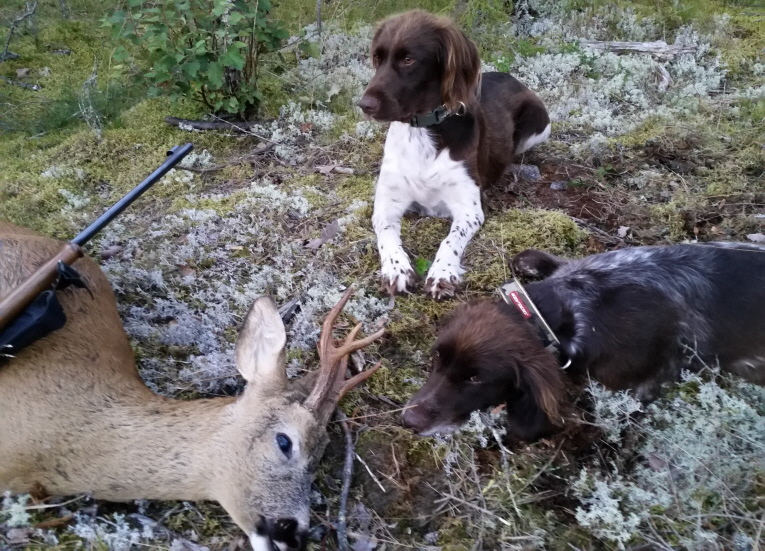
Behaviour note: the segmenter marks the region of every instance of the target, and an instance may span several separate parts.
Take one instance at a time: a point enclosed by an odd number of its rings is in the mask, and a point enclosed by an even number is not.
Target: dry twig
[[[35,12],[38,4],[36,0],[32,3],[26,3],[26,11],[18,16],[13,20],[6,39],[4,51],[0,55],[0,62],[10,59],[15,59],[21,56],[8,50],[13,36],[17,29],[18,25],[22,23],[26,19],[32,16]]]
[[[338,408],[336,415],[343,431],[346,445],[343,469],[343,483],[340,498],[338,516],[336,525],[336,529],[338,544],[338,548],[342,551],[349,550],[347,538],[347,504],[353,472],[353,465],[354,445],[350,429],[348,425],[348,417]]]
[[[23,82],[15,80],[2,76],[0,76],[0,79],[8,84],[17,86],[34,91],[39,91],[43,87],[38,84],[30,84]]]
[[[592,49],[604,51],[610,51],[618,54],[625,53],[641,53],[648,54],[659,59],[671,60],[678,55],[686,53],[694,53],[699,49],[695,46],[687,46],[679,44],[668,45],[665,41],[660,40],[651,42],[631,42],[609,41],[582,41],[581,44]]]
[[[200,131],[213,130],[230,130],[243,133],[248,133],[252,127],[262,123],[262,121],[248,122],[234,122],[221,120],[217,121],[204,121],[185,119],[168,116],[164,118],[167,124],[179,127],[185,127]]]

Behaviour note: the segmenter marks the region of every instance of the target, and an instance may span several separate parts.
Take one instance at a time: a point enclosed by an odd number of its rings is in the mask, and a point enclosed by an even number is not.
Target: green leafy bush
[[[150,94],[169,93],[173,99],[187,97],[201,102],[213,112],[235,114],[243,118],[252,117],[263,99],[257,83],[262,55],[279,50],[289,34],[282,24],[270,18],[269,13],[272,5],[270,0],[189,0],[144,2],[140,0],[127,0],[126,8],[115,12],[104,20],[104,26],[110,28],[114,38],[134,44],[150,68],[144,76],[150,87]],[[119,46],[112,57],[118,68],[131,57],[126,47]]]

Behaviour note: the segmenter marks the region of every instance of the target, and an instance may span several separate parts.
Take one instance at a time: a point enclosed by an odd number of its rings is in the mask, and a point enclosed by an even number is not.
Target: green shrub
[[[289,34],[282,24],[270,18],[271,0],[251,2],[243,0],[190,0],[143,2],[139,0],[127,0],[126,9],[116,11],[104,20],[104,26],[110,28],[114,38],[137,46],[138,51],[150,68],[144,76],[148,82],[151,95],[169,94],[174,100],[182,96],[201,102],[213,112],[235,114],[243,118],[254,115],[263,99],[257,83],[261,56],[279,49]],[[113,59],[119,69],[131,58],[128,50],[120,45],[114,53]]]

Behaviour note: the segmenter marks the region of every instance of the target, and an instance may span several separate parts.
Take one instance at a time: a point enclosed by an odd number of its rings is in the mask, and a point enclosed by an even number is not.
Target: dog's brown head
[[[451,112],[460,109],[462,103],[469,109],[477,98],[481,76],[480,58],[475,44],[460,31],[451,20],[419,10],[414,10],[390,17],[380,24],[373,38],[371,54],[376,71],[358,104],[367,116],[382,122],[397,121],[408,122],[412,116],[430,111],[444,104]]]
[[[502,303],[479,302],[461,305],[454,311],[441,331],[433,348],[432,372],[425,384],[409,401],[402,417],[403,424],[422,436],[455,431],[467,420],[472,412],[505,403],[508,411],[508,436],[516,439],[532,441],[552,431],[555,425],[560,425],[564,388],[563,375],[555,358],[542,345],[541,341],[516,310]]]

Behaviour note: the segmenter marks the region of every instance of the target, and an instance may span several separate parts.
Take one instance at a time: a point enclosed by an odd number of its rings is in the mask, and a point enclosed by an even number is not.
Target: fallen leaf
[[[57,518],[47,520],[36,524],[35,527],[39,529],[48,529],[57,528],[69,524],[74,518],[74,514],[69,514],[64,516]]]
[[[21,79],[26,78],[30,75],[31,71],[31,68],[19,68],[17,69],[16,70],[16,74],[17,78]]]
[[[184,277],[189,276],[193,276],[197,273],[195,269],[187,265],[178,265],[178,268],[180,272]]]
[[[340,165],[334,164],[331,164],[327,165],[318,165],[315,167],[316,171],[324,175],[329,175],[335,168],[339,166]]]
[[[500,405],[492,409],[491,412],[492,415],[495,415],[502,411],[505,407],[505,404],[500,404]]]
[[[630,227],[624,226],[620,226],[617,231],[617,235],[621,238],[625,238],[627,235],[630,229]]]
[[[647,457],[649,466],[656,471],[662,471],[666,469],[668,464],[667,460],[655,453],[650,453]]]
[[[21,544],[29,542],[28,536],[32,533],[32,528],[11,528],[6,534],[6,538],[9,544]]]
[[[313,123],[304,123],[299,126],[301,133],[307,133],[311,131],[313,127]]]
[[[765,236],[761,233],[756,233],[752,234],[749,234],[745,237],[751,241],[757,243],[765,243]]]
[[[334,172],[336,173],[345,174],[353,174],[355,169],[347,167],[338,166],[334,168]]]
[[[305,247],[311,249],[316,250],[328,241],[335,237],[339,230],[339,221],[335,219],[334,221],[326,225],[323,229],[319,238],[313,239],[309,241],[305,244]]]
[[[118,245],[111,245],[105,249],[101,250],[99,254],[102,260],[106,260],[111,258],[120,253],[123,249],[123,247]]]
[[[233,245],[226,245],[226,249],[228,250],[235,251],[240,251],[244,249],[244,247],[243,246]]]

